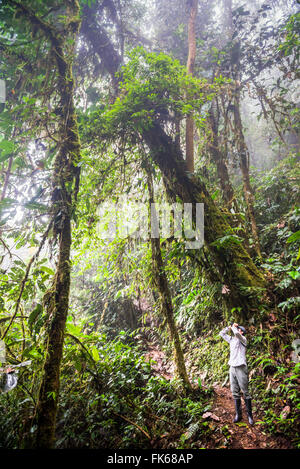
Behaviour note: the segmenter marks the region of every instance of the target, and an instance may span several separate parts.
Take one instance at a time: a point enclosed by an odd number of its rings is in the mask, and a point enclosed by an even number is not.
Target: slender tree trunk
[[[259,239],[258,230],[255,217],[254,208],[254,196],[250,181],[249,168],[249,152],[245,141],[242,124],[240,112],[240,95],[239,86],[237,85],[234,98],[234,115],[235,133],[236,143],[239,155],[239,163],[242,175],[243,183],[243,190],[249,218],[251,224],[251,228],[256,254],[261,257],[260,243]]]
[[[223,199],[229,210],[231,209],[233,205],[236,205],[235,194],[230,180],[226,163],[224,155],[220,149],[219,145],[218,136],[218,126],[216,117],[214,114],[214,102],[212,105],[209,115],[209,119],[211,127],[212,135],[212,141],[210,145],[210,151],[213,159],[216,165],[218,177],[219,179],[222,191]]]
[[[154,283],[159,293],[163,316],[165,317],[169,330],[171,339],[173,343],[176,368],[177,374],[187,388],[191,389],[191,388],[186,369],[185,362],[180,339],[174,317],[174,313],[171,294],[161,252],[160,243],[160,238],[151,237],[152,259]],[[149,198],[150,208],[154,201],[154,194],[153,183],[151,173],[149,168],[147,168],[147,178],[149,194]],[[158,221],[156,214],[152,212]]]
[[[187,69],[187,73],[192,75],[194,74],[194,70],[196,54],[196,37],[195,24],[197,15],[198,7],[198,0],[192,0],[191,2],[190,15],[188,25],[188,50]],[[189,115],[186,119],[186,154],[187,170],[192,173],[194,172],[194,123],[193,116]]]
[[[58,400],[59,395],[60,367],[62,357],[65,325],[68,309],[70,281],[70,258],[71,236],[71,229],[70,216],[66,215],[60,237],[60,244],[59,248],[60,254],[53,289],[52,297],[49,304],[48,313],[50,316],[50,324],[47,332],[46,351],[46,358],[43,369],[43,376],[39,396],[37,412],[37,426],[38,424],[36,443],[36,448],[53,448],[55,441],[55,431]]]

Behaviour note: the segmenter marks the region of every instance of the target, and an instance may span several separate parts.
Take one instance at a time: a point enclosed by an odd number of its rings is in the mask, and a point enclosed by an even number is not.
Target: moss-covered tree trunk
[[[222,245],[215,242],[227,235],[234,235],[233,230],[210,196],[204,184],[196,176],[188,176],[186,162],[175,144],[157,122],[152,128],[143,131],[143,137],[149,148],[152,159],[159,167],[164,177],[168,192],[175,201],[178,196],[182,202],[199,203],[204,203],[204,232],[205,242],[213,261],[214,265],[219,271],[220,277],[230,290],[230,294],[225,296],[229,306],[241,307],[245,318],[252,310],[258,307],[258,289],[265,288],[266,283],[263,275],[253,262],[241,243],[233,241]],[[194,257],[198,252],[193,252]]]
[[[37,436],[35,446],[38,448],[53,448],[55,441],[55,431],[60,379],[60,366],[62,357],[64,337],[64,333],[69,301],[70,273],[71,222],[70,224],[70,216],[66,215],[60,235],[59,258],[53,289],[52,297],[49,303],[48,313],[50,316],[50,323],[47,331],[46,350],[46,356],[43,371],[42,381],[39,394],[37,412]]]
[[[190,389],[191,387],[187,373],[185,363],[184,356],[179,335],[175,321],[171,294],[167,277],[164,266],[160,244],[160,238],[151,236],[152,266],[153,264],[153,282],[159,293],[162,312],[168,326],[171,339],[173,344],[176,369],[176,373],[186,387]],[[150,206],[155,203],[153,184],[151,173],[149,168],[147,168],[147,179],[149,194],[149,200]],[[155,210],[152,209],[152,216],[156,219],[153,223],[158,223],[158,218],[156,215]]]
[[[52,200],[53,204],[53,216],[55,220],[54,234],[59,240],[59,255],[57,269],[48,302],[49,324],[47,334],[46,357],[43,372],[43,377],[39,395],[38,408],[38,424],[36,448],[52,448],[55,440],[55,428],[59,389],[60,366],[62,357],[65,325],[68,312],[70,281],[71,218],[78,189],[79,177],[77,166],[80,156],[80,145],[73,99],[73,91],[74,83],[72,73],[72,62],[70,56],[66,54],[64,40],[62,39],[55,49],[57,59],[61,99],[60,140],[61,148],[56,158],[54,167],[53,188]],[[79,22],[76,29],[78,32]]]
[[[51,56],[55,58],[55,62],[57,74],[57,92],[60,98],[57,127],[59,138],[58,152],[54,163],[52,183],[52,198],[51,215],[53,219],[53,237],[59,241],[59,251],[56,271],[52,286],[47,295],[47,303],[48,323],[46,331],[46,343],[45,360],[37,407],[37,434],[35,444],[35,448],[53,448],[55,440],[55,431],[60,379],[60,367],[63,349],[65,325],[68,311],[70,282],[71,218],[75,205],[79,184],[79,175],[78,166],[80,155],[80,145],[73,97],[74,83],[72,72],[72,66],[78,32],[80,24],[80,9],[78,0],[70,0],[64,4],[65,11],[63,27],[64,34],[52,23],[44,20],[44,16],[40,15],[28,6],[13,0],[9,0],[12,5],[20,11],[27,22],[45,38],[45,42],[51,50]]]

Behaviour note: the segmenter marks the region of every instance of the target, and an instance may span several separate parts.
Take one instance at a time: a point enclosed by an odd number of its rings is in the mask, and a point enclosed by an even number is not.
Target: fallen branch
[[[127,422],[133,425],[137,428],[150,440],[152,440],[151,436],[142,428],[137,424],[126,417],[123,416],[113,411],[114,412],[112,413],[121,418]]]

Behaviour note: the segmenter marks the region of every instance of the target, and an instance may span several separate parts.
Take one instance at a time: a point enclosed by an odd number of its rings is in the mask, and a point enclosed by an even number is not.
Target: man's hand
[[[4,371],[7,373],[13,372],[14,371],[13,368],[9,367]]]

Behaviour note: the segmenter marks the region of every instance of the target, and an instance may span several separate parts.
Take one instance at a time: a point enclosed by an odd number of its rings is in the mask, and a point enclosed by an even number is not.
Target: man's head
[[[246,334],[246,330],[243,326],[239,326],[238,324],[237,328],[242,335],[245,335]]]
[[[246,333],[246,329],[242,326],[241,326],[236,323],[234,323],[233,326],[237,328],[240,334],[241,333],[243,335],[247,334]]]

